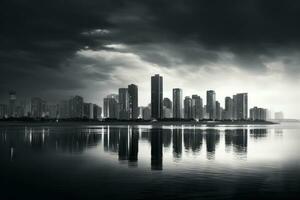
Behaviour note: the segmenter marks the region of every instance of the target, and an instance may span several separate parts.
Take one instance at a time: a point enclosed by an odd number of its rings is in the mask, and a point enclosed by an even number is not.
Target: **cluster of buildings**
[[[0,118],[18,118],[27,117],[39,119],[40,118],[46,118],[55,119],[59,118],[63,119],[74,118],[78,118],[95,119],[100,120],[102,115],[102,108],[96,104],[88,103],[84,102],[83,97],[79,96],[74,96],[67,100],[64,100],[56,104],[47,103],[45,100],[39,97],[33,97],[28,101],[24,100],[18,101],[17,100],[16,92],[12,91],[9,93],[9,97],[8,104],[0,104]]]
[[[119,88],[118,93],[107,95],[103,100],[103,117],[101,107],[95,104],[85,102],[82,96],[74,96],[67,100],[62,101],[57,104],[49,104],[44,100],[38,97],[32,98],[30,102],[21,102],[17,103],[16,92],[9,92],[9,100],[8,104],[0,104],[0,118],[11,117],[53,118],[83,118],[99,120],[105,118],[124,120],[131,120],[142,119],[146,120],[157,119],[184,119],[205,120],[267,120],[267,109],[255,107],[248,110],[248,93],[240,93],[236,94],[231,97],[226,97],[224,108],[216,98],[216,93],[212,90],[206,91],[206,102],[197,94],[183,97],[183,92],[181,88],[173,88],[172,100],[163,96],[163,77],[158,74],[151,77],[151,103],[143,107],[139,107],[138,98],[138,86],[133,84],[128,85],[126,88]]]
[[[141,118],[145,120],[156,119],[188,119],[201,120],[205,119],[214,120],[266,120],[267,116],[267,109],[259,108],[255,107],[250,109],[250,118],[248,115],[248,93],[240,93],[236,94],[231,97],[225,97],[225,107],[221,106],[220,102],[216,100],[216,93],[212,90],[208,90],[206,94],[206,102],[205,106],[203,100],[199,95],[195,94],[191,96],[187,96],[183,98],[183,91],[179,88],[174,88],[172,100],[163,96],[163,77],[157,74],[151,77],[151,103],[144,107],[138,107],[138,88],[135,84],[128,85],[128,88],[120,88],[118,94],[111,94],[104,98],[104,104],[103,108],[104,118],[125,119],[136,119]]]

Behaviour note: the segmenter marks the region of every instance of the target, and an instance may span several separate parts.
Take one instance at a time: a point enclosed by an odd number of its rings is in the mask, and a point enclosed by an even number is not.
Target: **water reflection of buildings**
[[[248,130],[246,129],[238,129],[234,130],[225,130],[225,148],[227,152],[231,147],[233,147],[235,152],[239,153],[243,153],[247,152],[248,140]]]
[[[97,144],[101,142],[102,136],[99,132],[99,130],[96,130],[92,133],[91,130],[79,129],[57,129],[33,128],[18,129],[0,129],[0,142],[2,148],[8,149],[11,160],[18,154],[24,153],[29,150],[32,151],[41,152],[54,151],[54,152],[58,151],[70,153],[82,153],[85,149],[97,146]]]
[[[186,129],[188,130],[184,130],[184,144],[186,151],[192,150],[192,152],[199,152],[201,150],[203,137],[203,130],[201,129]]]
[[[129,143],[129,163],[132,167],[133,166],[137,165],[138,157],[138,149],[139,135],[139,131],[136,129],[131,129],[131,131],[129,133],[130,142]]]
[[[173,129],[173,154],[174,158],[180,158],[182,153],[182,129],[180,128],[175,128],[177,129]]]
[[[219,130],[213,129],[207,129],[206,132],[205,136],[206,142],[207,155],[207,159],[213,159],[215,158],[215,154],[216,146],[219,142],[220,141],[220,137]]]
[[[162,170],[163,164],[163,159],[162,161],[163,153],[163,144],[162,129],[158,128],[158,129],[153,128],[152,130],[151,128],[151,169],[154,170]]]
[[[250,132],[250,136],[254,138],[260,138],[267,137],[268,134],[267,129],[251,129]]]
[[[275,129],[275,136],[280,137],[284,136],[283,135],[283,129]]]
[[[75,128],[52,128],[48,129],[38,128],[14,129],[0,129],[0,144],[1,154],[4,152],[12,161],[16,156],[16,154],[26,148],[35,151],[58,151],[70,153],[81,153],[90,148],[102,143],[104,152],[108,152],[117,157],[121,163],[128,163],[129,166],[138,166],[139,140],[143,142],[139,145],[151,145],[151,170],[163,170],[163,153],[171,149],[174,158],[177,159],[191,153],[197,153],[204,151],[202,146],[205,142],[206,148],[206,159],[215,159],[216,150],[220,142],[221,134],[220,130],[211,128],[207,129],[177,127],[165,128],[153,128],[119,127],[111,127],[107,126],[102,128],[81,129]],[[250,131],[250,137],[259,138],[266,137],[268,133],[266,129],[226,129],[224,133],[225,151],[230,153],[231,149],[237,155],[246,155],[248,146],[248,132]],[[275,130],[275,134],[281,134],[282,130]]]

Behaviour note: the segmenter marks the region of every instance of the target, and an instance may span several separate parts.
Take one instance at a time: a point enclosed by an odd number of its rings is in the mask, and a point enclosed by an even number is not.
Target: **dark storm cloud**
[[[299,18],[300,2],[289,0],[277,0],[273,1],[261,0],[227,0],[223,1],[215,0],[150,0],[146,1],[136,0],[50,0],[46,1],[36,0],[2,0],[0,4],[0,41],[1,91],[7,90],[13,87],[17,89],[36,88],[65,90],[84,87],[84,79],[106,80],[115,67],[111,64],[101,62],[100,70],[94,73],[77,73],[77,77],[70,77],[64,69],[70,67],[68,60],[74,57],[77,51],[86,47],[93,49],[107,49],[104,44],[117,43],[128,45],[131,51],[141,56],[144,60],[168,67],[175,67],[179,64],[187,64],[200,65],[204,63],[216,62],[221,59],[219,52],[230,52],[233,56],[233,64],[242,67],[261,71],[265,69],[264,62],[279,58],[285,58],[283,63],[289,66],[290,74],[299,73],[298,59],[293,59],[292,55],[298,55],[300,37]],[[81,60],[77,57],[73,63],[77,70],[85,68],[78,68],[78,64],[91,61]],[[40,84],[40,79],[49,81]]]

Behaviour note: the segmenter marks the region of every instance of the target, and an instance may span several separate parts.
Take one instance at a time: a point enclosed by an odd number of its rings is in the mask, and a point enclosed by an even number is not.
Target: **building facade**
[[[186,96],[184,100],[184,118],[187,119],[191,119],[192,117],[192,99],[188,96]]]
[[[197,95],[192,95],[192,118],[198,120],[204,119],[203,118],[203,101],[201,97]]]
[[[178,88],[174,88],[173,91],[173,118],[179,119],[183,118],[183,98],[182,89]]]
[[[138,89],[137,85],[131,84],[129,85],[128,86],[129,102],[129,118],[132,119],[138,119],[139,114],[138,101]]]
[[[216,119],[216,95],[215,91],[211,90],[209,90],[208,89],[207,94],[206,111],[208,114],[209,119],[214,120]]]
[[[161,119],[163,116],[163,77],[158,74],[157,74],[151,77],[151,117],[155,119]]]
[[[235,95],[234,96],[233,100],[234,108],[234,118],[237,120],[247,120],[248,118],[248,94],[246,93],[239,93]]]

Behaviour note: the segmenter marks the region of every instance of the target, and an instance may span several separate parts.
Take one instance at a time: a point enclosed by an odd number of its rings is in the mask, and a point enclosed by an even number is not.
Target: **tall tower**
[[[192,117],[192,99],[188,96],[186,96],[184,100],[184,118],[187,119],[191,119]]]
[[[203,102],[201,97],[197,95],[192,95],[192,118],[197,119],[198,119],[198,120],[203,118]]]
[[[211,90],[207,91],[207,96],[206,109],[207,114],[208,112],[209,119],[214,120],[216,119],[216,95],[215,91]]]
[[[151,117],[155,119],[159,119],[163,118],[163,78],[159,74],[155,74],[157,75],[151,77]]]
[[[182,94],[182,89],[178,88],[174,88],[173,91],[173,118],[177,118],[178,119],[183,117],[183,113],[182,108],[183,108],[182,104],[183,102],[182,97],[183,99]]]
[[[233,118],[233,99],[230,97],[226,97],[225,100],[225,119],[230,120],[234,119]]]
[[[120,119],[129,119],[129,98],[128,89],[126,88],[119,88],[119,115]]]
[[[137,119],[139,115],[138,102],[138,89],[137,85],[131,84],[129,85],[128,86],[129,102],[129,118],[132,119]]]
[[[248,94],[246,93],[239,93],[233,96],[235,97],[234,106],[236,107],[235,110],[236,113],[235,114],[237,120],[246,120],[248,117]]]

